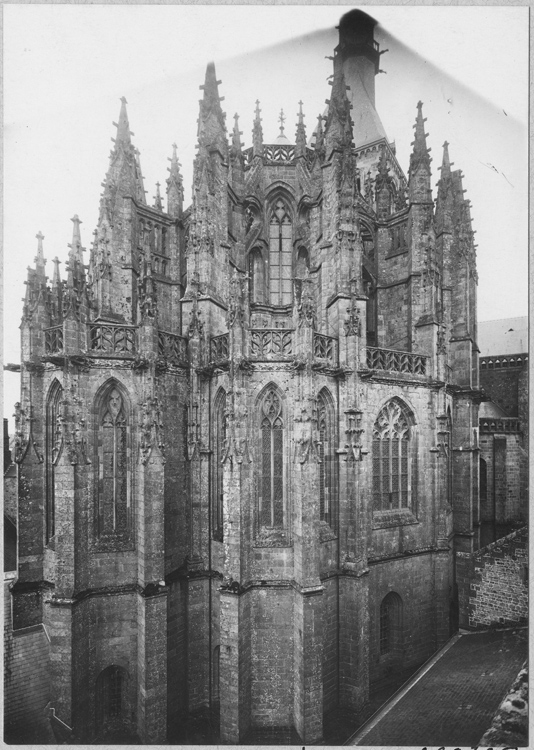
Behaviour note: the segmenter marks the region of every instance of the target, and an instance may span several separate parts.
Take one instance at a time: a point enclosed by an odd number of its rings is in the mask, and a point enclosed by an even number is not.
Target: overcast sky
[[[34,263],[37,231],[42,231],[49,276],[54,256],[66,261],[75,212],[82,218],[82,242],[89,250],[97,219],[99,199],[122,97],[126,96],[134,143],[139,149],[149,204],[158,181],[164,185],[172,143],[176,141],[183,168],[186,204],[190,203],[198,101],[207,61],[214,59],[229,127],[237,111],[245,145],[250,146],[255,99],[260,99],[265,141],[276,139],[278,112],[285,109],[287,137],[293,138],[299,99],[303,100],[309,134],[331,91],[327,81],[340,16],[353,6],[27,5],[4,5],[4,279],[5,362],[19,362],[19,328],[27,266]],[[471,199],[478,254],[480,320],[527,315],[527,177],[528,7],[454,6],[361,6],[380,22],[375,33],[382,49],[390,49],[379,61],[385,72],[377,77],[377,108],[390,140],[395,140],[401,167],[407,172],[417,101],[422,99],[433,160],[433,185],[438,181],[443,141],[448,139],[454,167],[463,169],[466,196]],[[4,416],[11,416],[18,393],[18,376],[7,374]]]

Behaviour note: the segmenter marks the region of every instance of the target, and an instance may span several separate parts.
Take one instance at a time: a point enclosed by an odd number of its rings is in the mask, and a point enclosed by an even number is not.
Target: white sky
[[[97,219],[98,203],[120,105],[119,98],[126,95],[135,144],[140,150],[148,203],[152,203],[156,180],[164,185],[172,143],[176,141],[183,168],[186,204],[190,202],[198,101],[207,61],[214,59],[229,128],[237,111],[245,145],[250,146],[254,101],[260,99],[265,141],[276,138],[278,113],[283,106],[286,116],[286,136],[293,138],[299,99],[303,100],[309,134],[330,93],[331,61],[327,60],[337,42],[336,26],[342,14],[354,6],[164,5],[27,5],[4,5],[4,276],[5,362],[20,362],[19,329],[27,266],[34,263],[37,231],[42,231],[49,276],[55,254],[65,262],[72,231],[71,217],[77,212],[82,220],[82,242],[89,250]],[[448,139],[454,168],[461,168],[477,231],[480,321],[527,314],[527,195],[528,7],[479,6],[361,6],[380,22],[376,34],[382,49],[390,48],[380,61],[387,74],[377,76],[377,109],[390,139],[396,141],[400,166],[407,172],[417,101],[422,99],[433,162],[433,185],[438,180],[443,140]],[[18,394],[18,376],[7,373],[4,415],[11,416]]]

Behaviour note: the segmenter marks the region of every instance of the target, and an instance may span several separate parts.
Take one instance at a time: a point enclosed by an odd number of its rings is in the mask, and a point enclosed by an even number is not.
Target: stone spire
[[[160,184],[158,181],[156,184],[156,194],[154,197],[154,205],[153,207],[157,210],[161,212],[163,211],[163,206],[160,191]]]
[[[198,124],[198,139],[199,147],[209,151],[218,150],[223,157],[228,153],[228,146],[226,134],[225,117],[220,104],[223,98],[219,97],[218,86],[222,81],[217,81],[214,62],[210,62],[207,66],[204,84],[199,87],[203,92],[203,98],[200,102],[200,110]]]
[[[125,196],[129,196],[146,205],[145,195],[138,153],[132,143],[131,137],[134,133],[130,130],[126,106],[126,99],[122,97],[118,123],[112,123],[117,129],[116,138],[112,139],[114,147],[110,155],[110,164],[103,185],[104,190],[101,200],[101,216],[103,211],[108,220],[112,221],[116,206],[116,202]]]
[[[169,160],[172,165],[168,168],[169,176],[166,182],[167,188],[167,206],[169,215],[175,218],[181,215],[183,207],[183,182],[180,170],[180,164],[177,155],[177,146],[175,142],[172,146],[173,152],[172,156]]]
[[[298,157],[305,156],[306,150],[306,132],[304,122],[304,115],[302,109],[303,105],[302,101],[299,101],[299,107],[298,118],[295,142],[295,156]]]
[[[86,287],[85,273],[82,254],[84,249],[81,244],[80,225],[82,223],[77,214],[71,220],[73,223],[73,229],[72,242],[68,245],[69,249],[67,276],[65,292],[63,300],[63,313],[65,317],[72,311],[77,317],[81,304],[85,301]]]
[[[262,119],[260,116],[259,100],[256,100],[256,104],[255,115],[252,134],[253,134],[253,156],[262,156],[263,150],[263,132],[261,123]]]
[[[442,172],[438,184],[438,191],[437,195],[435,216],[436,226],[436,233],[447,232],[452,232],[452,204],[453,204],[451,163],[450,161],[448,148],[449,144],[446,140],[443,146],[443,152],[442,165],[438,169]]]
[[[425,133],[424,124],[426,120],[423,116],[422,110],[423,104],[419,101],[417,107],[418,110],[415,125],[415,137],[412,143],[413,149],[410,159],[409,178],[409,187],[410,197],[411,201],[424,202],[431,200],[431,190],[430,177],[431,179],[429,148],[427,148],[426,141],[427,134]]]

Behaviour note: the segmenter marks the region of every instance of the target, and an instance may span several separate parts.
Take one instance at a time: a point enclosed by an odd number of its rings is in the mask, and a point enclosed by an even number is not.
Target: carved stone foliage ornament
[[[355,409],[351,409],[346,411],[346,427],[345,432],[348,441],[345,445],[347,452],[346,461],[354,462],[363,460],[363,456],[368,452],[363,451],[362,440],[362,435],[364,430],[361,424],[363,412]]]

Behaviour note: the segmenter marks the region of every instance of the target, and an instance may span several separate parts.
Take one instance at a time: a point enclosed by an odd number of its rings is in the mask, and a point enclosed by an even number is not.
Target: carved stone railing
[[[313,354],[315,359],[322,359],[327,360],[333,364],[337,364],[337,339],[320,333],[314,332],[313,337]]]
[[[265,161],[273,163],[290,163],[294,162],[295,156],[295,146],[290,144],[263,144],[262,156]],[[243,151],[245,165],[249,166],[252,162],[254,157],[253,148],[251,147]],[[305,155],[308,161],[312,160],[314,153],[314,149],[306,148]]]
[[[515,418],[480,418],[479,423],[480,433],[517,433],[521,432],[521,423],[519,419]]]
[[[517,367],[521,367],[528,362],[528,354],[516,354],[514,355],[486,356],[479,358],[479,363],[480,369],[495,369]]]
[[[114,355],[135,355],[137,348],[137,331],[136,327],[104,323],[90,324],[90,351]]]
[[[158,355],[166,360],[169,364],[180,364],[187,363],[188,359],[187,344],[187,339],[183,336],[162,331],[158,331]]]
[[[294,355],[293,342],[293,329],[250,329],[250,357],[256,359],[283,359]]]
[[[225,333],[214,337],[210,338],[210,362],[224,361],[229,359],[229,333]]]
[[[63,325],[57,325],[44,330],[45,336],[45,354],[54,354],[63,352]]]
[[[367,368],[374,370],[379,370],[414,375],[426,375],[428,371],[428,356],[395,350],[367,347]]]

